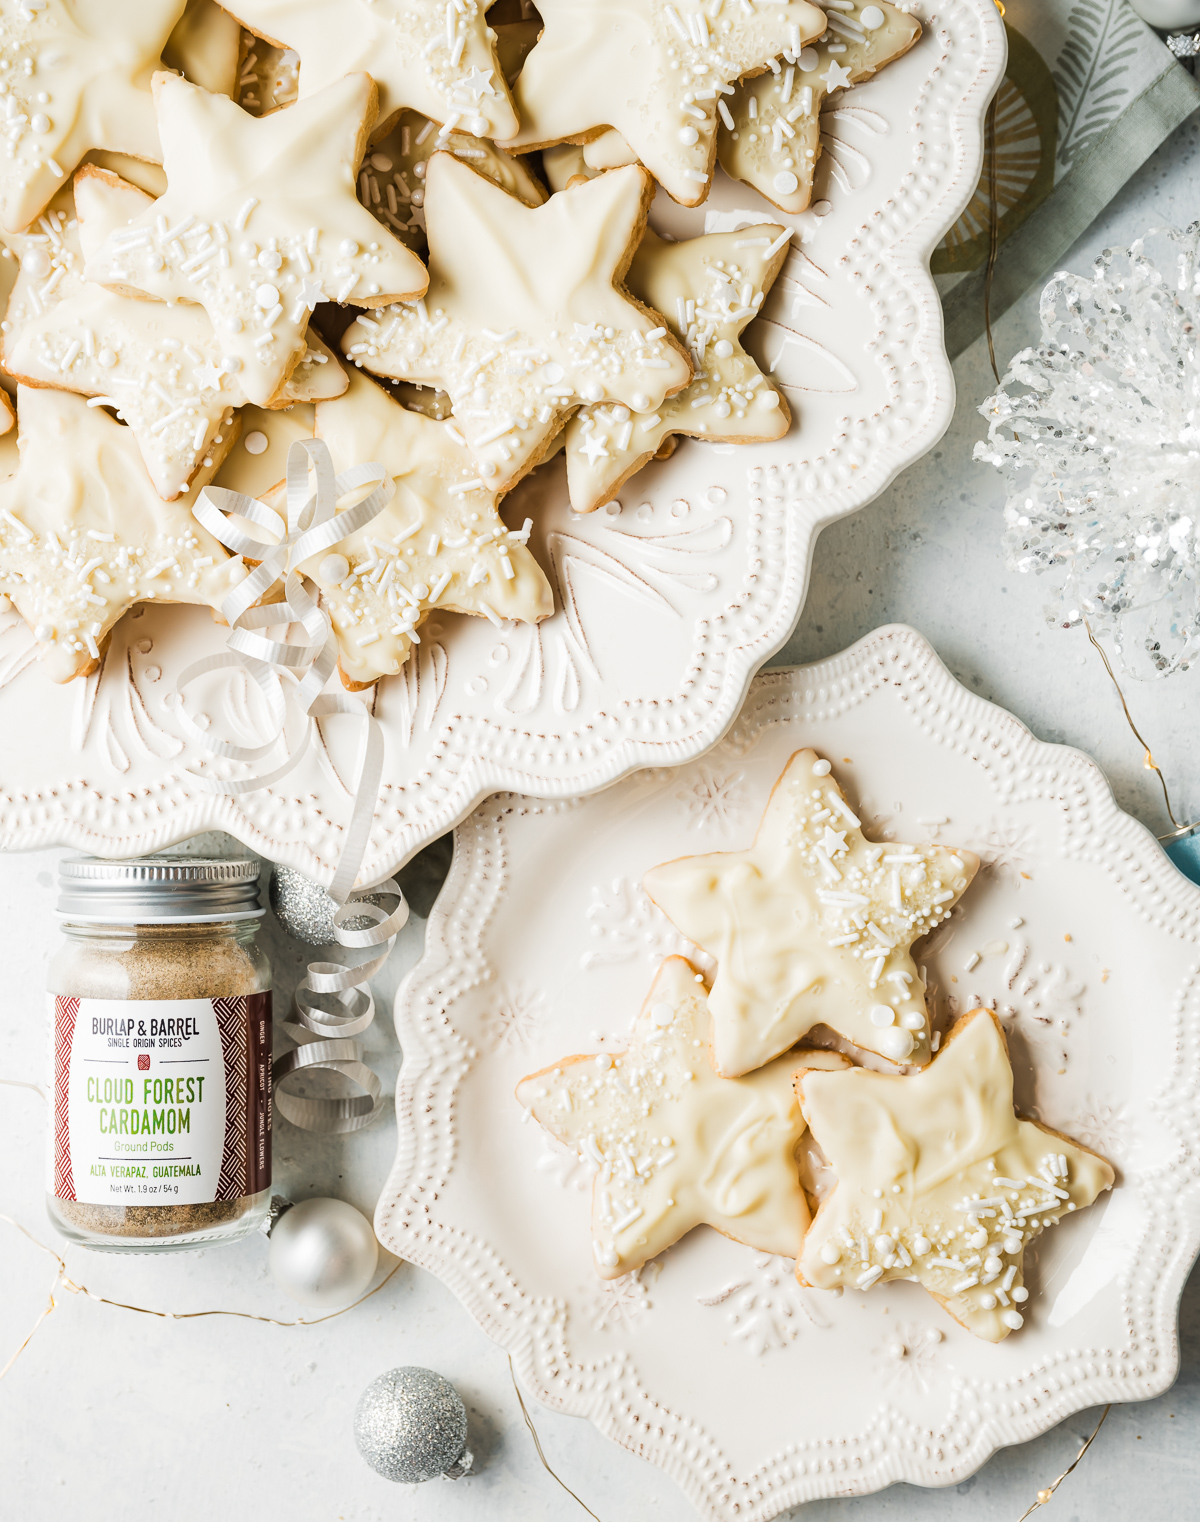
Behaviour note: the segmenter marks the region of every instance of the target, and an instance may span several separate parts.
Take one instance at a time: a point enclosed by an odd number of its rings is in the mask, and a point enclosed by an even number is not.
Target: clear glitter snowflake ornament
[[[1004,548],[1009,565],[1022,572],[1049,573],[1058,584],[1059,602],[1046,610],[1049,621],[1070,627],[1086,617],[1097,634],[1107,634],[1130,675],[1152,677],[1187,668],[1200,649],[1200,231],[1200,221],[1183,230],[1155,230],[1126,250],[1106,250],[1095,263],[1092,279],[1061,272],[1044,288],[1041,301],[1042,342],[1014,357],[1000,388],[979,410],[989,421],[988,442],[976,444],[975,457],[1000,468],[1009,483]]]

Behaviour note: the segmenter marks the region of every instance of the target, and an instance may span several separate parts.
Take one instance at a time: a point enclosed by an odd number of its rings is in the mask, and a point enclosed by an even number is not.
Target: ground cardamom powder
[[[136,1023],[138,1001],[218,1000],[267,993],[271,983],[269,964],[255,942],[256,919],[236,917],[227,922],[120,925],[64,922],[66,943],[50,970],[49,989],[59,999],[119,1001],[128,1005],[128,1017]],[[265,1210],[270,1186],[234,1199],[160,1205],[91,1203],[48,1195],[47,1204],[53,1221],[65,1235],[88,1245],[103,1246],[103,1239],[169,1247],[242,1235]],[[148,1072],[153,1061],[155,1074],[202,1070],[205,1082],[224,1083],[225,1073],[215,1068],[199,1069],[158,1049],[152,1058],[124,1050],[105,1068],[93,1054],[89,1065],[71,1068],[71,1084],[102,1082],[85,1074],[131,1071],[133,1062]],[[252,1032],[256,1022],[252,1016],[245,1021],[245,1072],[251,1085],[264,1062]],[[247,1161],[247,1179],[263,1180],[263,1157]],[[269,1171],[269,1075],[267,1079],[267,1140],[263,1145],[266,1167]],[[64,1104],[64,1077],[56,1077],[56,1107]],[[251,999],[245,1008],[261,1012],[263,1002]],[[119,1045],[137,1047],[150,1042],[124,1042]],[[269,1033],[269,1005],[264,1026]],[[253,1136],[246,1143],[253,1154]]]

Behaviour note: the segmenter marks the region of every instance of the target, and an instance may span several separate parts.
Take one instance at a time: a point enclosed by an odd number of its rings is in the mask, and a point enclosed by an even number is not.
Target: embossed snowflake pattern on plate
[[[746,343],[787,394],[796,422],[778,444],[746,449],[684,441],[672,458],[641,471],[608,507],[580,518],[567,509],[561,459],[537,472],[507,502],[510,520],[533,519],[532,547],[555,585],[556,614],[536,629],[450,616],[427,622],[416,659],[369,698],[387,733],[384,785],[360,882],[378,881],[499,787],[545,796],[578,795],[607,785],[635,767],[679,763],[704,753],[736,715],[752,675],[788,637],[801,607],[819,526],[866,504],[941,435],[953,410],[953,387],[927,258],[977,185],[985,105],[1003,70],[1005,38],[992,0],[943,0],[915,49],[872,81],[844,94],[828,113],[814,208],[794,220],[793,250]],[[0,616],[0,725],[11,738],[0,762],[0,844],[21,849],[60,842],[115,855],[155,849],[203,828],[224,827],[267,856],[328,881],[348,817],[355,737],[346,721],[328,720],[321,744],[281,783],[236,801],[204,790],[193,772],[206,769],[172,708],[176,673],[194,658],[220,648],[225,634],[200,610],[151,607],[121,622],[99,677],[58,689],[35,669],[31,634],[12,612]],[[753,191],[720,178],[709,203],[689,213],[660,196],[651,216],[661,230],[682,237],[781,217]],[[219,676],[194,684],[187,701],[235,742],[253,739],[255,711],[239,677]],[[732,803],[727,777],[695,802],[697,820]]]
[[[998,1447],[1029,1438],[1086,1405],[1152,1396],[1175,1377],[1177,1300],[1200,1237],[1200,892],[1179,875],[1144,828],[1118,810],[1099,770],[1077,751],[1036,741],[1018,721],[958,685],[915,631],[892,626],[823,664],[758,676],[728,736],[702,759],[673,771],[642,770],[588,799],[549,803],[498,795],[458,828],[452,873],[429,923],[426,954],[399,992],[395,1016],[406,1060],[397,1096],[401,1150],[377,1211],[377,1231],[391,1249],[443,1278],[487,1332],[511,1352],[525,1384],[550,1407],[584,1416],[673,1475],[706,1518],[763,1522],[805,1498],[866,1492],[900,1479],[936,1485],[964,1479]],[[524,1116],[512,1093],[519,1078],[573,1052],[621,1051],[661,957],[680,949],[676,933],[639,890],[646,868],[679,855],[746,845],[788,755],[810,744],[831,760],[855,810],[893,840],[992,841],[994,869],[981,873],[950,920],[919,949],[938,1030],[981,1001],[996,1010],[1009,1036],[1020,1110],[1103,1151],[1119,1170],[1113,1194],[1043,1237],[1027,1255],[1027,1325],[998,1347],[974,1339],[913,1283],[835,1296],[796,1285],[789,1265],[700,1227],[640,1272],[634,1285],[601,1287],[592,1269],[588,1167]],[[713,779],[738,777],[737,813],[696,818],[695,799],[713,797]],[[520,1010],[520,1044],[497,1040],[498,1012]],[[832,1183],[807,1150],[804,1165],[818,1191]]]

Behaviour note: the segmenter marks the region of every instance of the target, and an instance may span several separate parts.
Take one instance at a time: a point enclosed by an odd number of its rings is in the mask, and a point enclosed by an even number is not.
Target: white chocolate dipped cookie
[[[130,426],[159,495],[170,501],[186,491],[195,470],[220,462],[241,425],[230,414],[248,400],[204,309],[192,303],[169,304],[126,297],[83,278],[84,256],[115,226],[123,226],[150,205],[150,197],[105,171],[85,166],[75,177],[73,205],[70,190],[60,192],[30,234],[10,237],[9,244],[21,255],[21,270],[4,320],[0,361],[7,372],[30,386],[57,386],[99,399]],[[313,332],[306,355],[284,386],[280,405],[334,395],[345,389],[347,377],[335,358]]]
[[[327,443],[338,472],[367,460],[380,462],[392,476],[397,490],[388,505],[367,527],[345,538],[331,553],[314,556],[300,568],[319,588],[339,645],[339,671],[346,686],[357,691],[399,670],[420,638],[416,630],[432,610],[441,610],[535,623],[553,613],[553,594],[545,575],[526,546],[530,525],[510,531],[497,512],[497,495],[483,487],[472,458],[452,427],[403,408],[373,381],[355,373],[345,396],[316,406],[316,435]]]
[[[300,57],[299,92],[303,100],[350,73],[369,72],[379,88],[377,120],[373,124],[373,135],[382,135],[401,108],[410,107],[452,128],[460,123],[477,136],[510,138],[518,128],[515,109],[495,52],[496,33],[487,25],[485,0],[331,0],[226,0],[227,7],[252,31],[277,46],[294,49]]]
[[[748,1072],[788,1049],[819,1024],[894,1062],[922,1066],[931,1059],[930,1032],[920,975],[911,955],[911,945],[946,919],[979,868],[979,858],[967,850],[868,841],[825,760],[808,748],[794,753],[776,782],[753,844],[748,850],[681,858],[653,868],[644,877],[645,890],[683,934],[719,962],[711,992],[714,1062],[729,1077]]]
[[[245,567],[193,520],[189,502],[164,503],[149,478],[131,430],[69,391],[18,388],[18,469],[0,484],[0,586],[36,634],[45,671],[52,680],[64,682],[95,669],[110,629],[130,606],[148,600],[205,604],[215,609],[246,574]]]
[[[576,178],[591,179],[611,168],[637,163],[637,156],[615,129],[608,129],[597,137],[591,138],[582,144],[568,142],[544,149],[542,153],[543,167],[552,190],[556,191],[568,188]]]
[[[427,162],[435,151],[446,150],[529,206],[537,206],[547,199],[546,189],[521,159],[505,152],[490,141],[456,129],[448,132],[417,112],[403,110],[390,132],[374,145],[364,161],[359,177],[359,199],[405,244],[420,254],[426,247],[424,204]]]
[[[796,1089],[806,1122],[838,1181],[819,1205],[796,1269],[801,1282],[821,1288],[861,1288],[897,1278],[919,1282],[964,1328],[995,1343],[1022,1326],[1028,1295],[1023,1283],[1023,1251],[1043,1230],[1091,1203],[1114,1183],[1114,1170],[1104,1159],[1053,1131],[1014,1115],[1012,1074],[1003,1030],[992,1012],[980,1008],[960,1018],[930,1066],[910,1078],[857,1069],[836,1075],[800,1067]]]
[[[687,435],[715,442],[750,444],[782,438],[790,424],[790,412],[783,397],[739,344],[739,334],[758,312],[786,257],[790,232],[773,224],[668,243],[648,228],[625,278],[631,294],[659,313],[688,351],[695,371],[693,381],[649,416],[634,418],[622,404],[583,407],[567,424],[566,435],[568,482],[572,509],[579,513],[592,511],[610,499],[630,476],[655,455],[672,435]]]
[[[800,1182],[796,1150],[805,1126],[792,1087],[797,1058],[836,1069],[850,1066],[845,1058],[830,1052],[794,1054],[741,1079],[720,1079],[713,1070],[708,1056],[709,1014],[701,978],[684,958],[670,957],[661,966],[634,1026],[629,1049],[621,1054],[573,1055],[520,1081],[516,1097],[540,1123],[595,1171],[592,1202],[593,1258],[599,1277],[612,1280],[636,1269],[702,1223],[768,1254],[797,1257],[809,1222],[809,1208]]]
[[[506,146],[526,151],[568,141],[582,143],[612,128],[677,202],[698,206],[708,195],[715,160],[718,99],[732,92],[735,82],[768,68],[780,55],[798,56],[803,46],[825,29],[825,13],[805,0],[780,0],[768,5],[728,3],[717,9],[680,0],[613,0],[600,7],[588,0],[543,0],[544,32],[517,79],[514,93],[522,128]]]
[[[306,352],[305,336],[311,312],[321,300],[373,307],[424,291],[427,276],[421,263],[359,204],[356,191],[367,121],[374,108],[375,87],[367,74],[351,75],[297,105],[261,118],[252,117],[226,97],[210,94],[173,75],[159,73],[153,82],[168,183],[167,192],[125,228],[114,231],[88,259],[85,276],[124,294],[196,302],[205,308],[249,401],[269,405]]]
[[[208,91],[234,97],[238,87],[241,31],[238,21],[213,0],[187,0],[184,13],[172,32],[162,54],[163,64]]]
[[[107,149],[157,161],[161,155],[150,88],[153,69],[161,67],[161,51],[184,11],[184,0],[6,0],[0,10],[0,81],[7,154],[0,157],[0,220],[9,231],[17,232],[32,222],[90,149]]]
[[[508,489],[540,461],[570,414],[580,405],[608,400],[647,416],[691,379],[691,365],[658,316],[630,299],[621,282],[643,228],[654,184],[644,168],[629,166],[529,207],[444,151],[428,160],[425,207],[429,244],[430,286],[425,298],[356,322],[343,334],[342,352],[376,374],[437,387],[450,395],[457,427],[476,457],[481,478],[497,493]]]
[[[731,178],[750,184],[781,210],[794,215],[807,209],[811,198],[814,168],[821,154],[819,116],[827,96],[868,78],[880,68],[906,53],[920,37],[922,28],[915,18],[884,0],[821,0],[827,12],[828,27],[823,36],[768,73],[742,83],[729,101],[722,103],[717,153],[722,167]]]

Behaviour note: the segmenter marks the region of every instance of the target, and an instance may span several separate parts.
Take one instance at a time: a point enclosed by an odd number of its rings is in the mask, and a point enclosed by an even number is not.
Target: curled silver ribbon
[[[275,1101],[282,1114],[298,1126],[327,1135],[357,1130],[369,1124],[381,1106],[381,1080],[362,1060],[363,1046],[355,1039],[374,1019],[375,1005],[367,983],[383,966],[410,911],[394,877],[372,888],[400,900],[392,913],[350,896],[367,845],[381,778],[384,748],[381,725],[358,701],[322,691],[337,663],[337,647],[328,615],[309,592],[298,568],[308,557],[328,549],[373,520],[392,498],[395,485],[381,464],[364,463],[335,476],[328,447],[319,439],[301,439],[292,443],[287,460],[286,519],[266,503],[242,493],[210,486],[201,491],[192,515],[231,552],[259,562],[221,604],[231,631],[225,650],[192,663],[179,675],[177,716],[184,730],[211,756],[262,764],[281,744],[286,754],[273,768],[244,779],[225,781],[200,773],[196,779],[210,790],[236,797],[270,785],[288,773],[309,749],[319,719],[337,714],[354,716],[364,725],[353,785],[354,807],[328,893],[338,906],[332,922],[338,944],[354,949],[383,948],[377,957],[348,966],[311,961],[293,999],[295,1018],[283,1027],[300,1044],[273,1064],[276,1085],[300,1069],[336,1071],[364,1091],[350,1098],[306,1098],[278,1090]],[[264,696],[273,732],[263,745],[242,746],[210,736],[185,712],[182,691],[201,675],[230,666],[244,671]],[[304,732],[289,752],[286,735],[289,703],[304,716]],[[234,516],[265,530],[274,540],[255,539],[229,521]],[[362,501],[337,513],[338,501],[374,483]],[[282,579],[285,600],[266,604],[261,601]],[[285,625],[284,639],[273,639],[258,631]],[[362,929],[346,929],[346,922],[364,917],[374,922]],[[327,1011],[313,996],[332,996],[337,1007]],[[290,643],[287,637],[297,626],[306,642]]]

